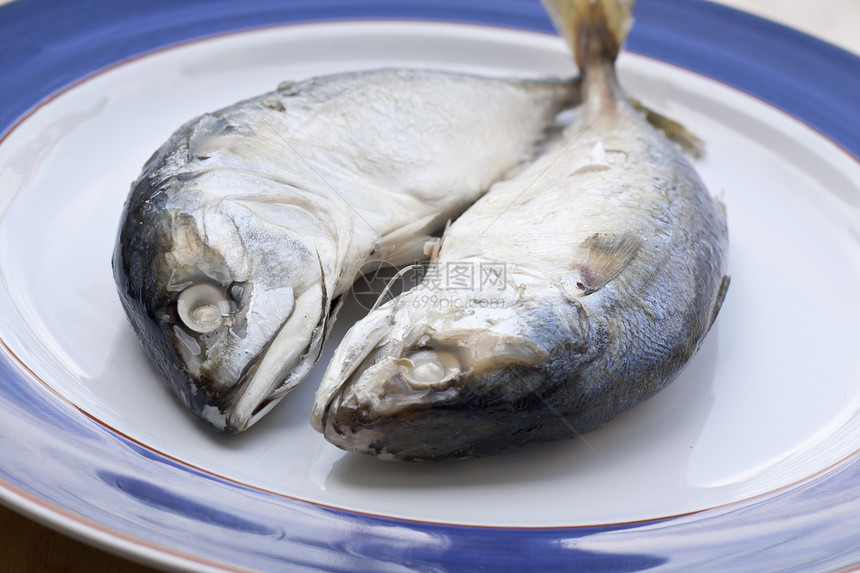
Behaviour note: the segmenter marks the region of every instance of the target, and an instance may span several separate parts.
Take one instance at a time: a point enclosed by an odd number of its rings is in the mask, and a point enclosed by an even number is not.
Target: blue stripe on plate
[[[778,107],[813,127],[860,158],[860,133],[856,128],[860,98],[860,58],[848,52],[790,28],[724,6],[706,2],[667,0],[642,0],[638,5],[636,26],[632,30],[628,49],[699,72],[738,88]]]
[[[19,491],[30,492],[50,508],[80,515],[86,528],[112,531],[133,538],[135,555],[162,565],[214,563],[229,567],[352,570],[465,568],[492,571],[520,568],[634,571],[655,568],[674,569],[755,567],[835,569],[860,562],[860,519],[855,504],[860,495],[860,461],[856,457],[801,485],[729,507],[652,522],[594,527],[531,529],[463,527],[402,521],[346,512],[279,497],[212,476],[150,450],[98,424],[52,394],[0,350],[0,453],[0,499],[26,510]],[[32,108],[66,86],[117,62],[184,41],[231,31],[291,22],[386,18],[426,19],[481,23],[550,32],[550,24],[536,0],[222,0],[76,1],[20,0],[0,8],[0,134],[8,130]],[[780,107],[860,157],[860,59],[793,30],[713,4],[695,0],[639,0],[629,49],[711,76]],[[114,548],[129,550],[117,539]]]
[[[40,100],[75,81],[106,66],[171,44],[224,32],[283,23],[337,19],[407,18],[486,23],[549,32],[552,28],[536,0],[505,0],[464,2],[457,0],[258,0],[249,3],[230,0],[153,0],[138,2],[20,0],[0,8],[0,77],[4,78],[0,101],[0,133]],[[860,59],[840,49],[780,25],[715,4],[693,0],[640,0],[636,7],[637,26],[633,29],[628,46],[631,50],[691,69],[739,88],[777,106],[814,127],[859,157],[860,136],[849,120],[856,117],[860,91]]]

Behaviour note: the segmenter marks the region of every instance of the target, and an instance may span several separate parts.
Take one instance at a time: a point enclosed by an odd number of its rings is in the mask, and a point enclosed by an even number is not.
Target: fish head
[[[347,333],[324,376],[312,414],[312,425],[334,444],[349,451],[368,453],[384,459],[435,459],[493,454],[509,448],[504,444],[490,445],[513,426],[505,417],[532,405],[545,387],[547,364],[561,354],[574,361],[588,352],[589,320],[581,304],[558,284],[532,274],[510,275],[506,288],[463,291],[414,289],[373,311]]]
[[[185,184],[182,193],[157,195],[151,200],[128,205],[114,255],[114,271],[124,309],[146,350],[187,407],[217,429],[228,433],[243,431],[258,420],[303,377],[317,359],[323,339],[329,306],[319,254],[283,220],[287,216],[272,207],[212,196],[199,186]]]

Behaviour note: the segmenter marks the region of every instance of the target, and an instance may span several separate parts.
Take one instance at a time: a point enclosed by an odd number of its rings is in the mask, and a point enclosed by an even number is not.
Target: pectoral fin
[[[583,295],[589,295],[602,288],[617,276],[628,266],[644,243],[644,238],[628,233],[619,235],[598,233],[585,240],[580,246],[583,251],[579,269],[581,276],[576,286],[583,291]]]
[[[381,260],[395,266],[409,263],[423,258],[425,243],[433,239],[432,233],[439,227],[436,214],[431,214],[393,231],[379,238],[373,249],[371,260]]]
[[[432,237],[424,243],[423,251],[425,255],[430,257],[430,264],[435,263],[441,251],[445,236],[446,236],[451,225],[451,220],[449,219],[446,224],[444,231],[441,237]]]

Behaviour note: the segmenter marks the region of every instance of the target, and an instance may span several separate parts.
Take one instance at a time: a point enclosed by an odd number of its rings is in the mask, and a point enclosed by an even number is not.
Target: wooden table
[[[80,542],[46,527],[0,505],[0,573],[84,573],[99,572],[152,573],[156,570],[123,559]]]
[[[123,559],[80,542],[43,526],[0,505],[0,573],[39,573],[46,572],[81,573],[95,571],[118,571],[132,573],[148,573],[156,570]],[[860,36],[857,32],[860,21],[860,3],[856,0],[820,0],[816,2],[786,2],[782,0],[716,0],[722,3],[746,10],[817,36],[856,53],[860,53]]]

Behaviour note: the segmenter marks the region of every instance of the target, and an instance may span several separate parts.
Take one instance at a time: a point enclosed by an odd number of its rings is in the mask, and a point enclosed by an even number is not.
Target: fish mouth
[[[300,383],[314,365],[321,351],[329,315],[325,288],[310,288],[297,297],[293,309],[264,349],[248,364],[234,386],[226,393],[199,408],[198,412],[204,420],[216,429],[226,433],[238,433],[246,430],[262,418],[295,387]]]
[[[505,396],[504,388],[513,368],[528,367],[547,356],[541,347],[524,345],[515,353],[509,348],[512,341],[504,336],[497,336],[485,346],[497,352],[495,364],[488,357],[458,343],[468,333],[460,332],[450,339],[439,332],[429,335],[430,327],[414,325],[395,350],[391,344],[377,345],[373,338],[367,339],[366,353],[356,355],[356,365],[342,372],[342,382],[330,387],[328,395],[320,396],[311,423],[327,440],[341,449],[392,460],[421,460],[470,457],[480,450],[473,444],[486,442],[503,430],[493,412],[503,411],[516,401]]]
[[[401,330],[404,322],[394,304],[388,304],[373,310],[349,330],[337,348],[327,368],[317,391],[310,419],[311,427],[324,434],[328,423],[329,413],[337,409],[335,404],[348,389],[356,386],[356,380],[368,378],[368,368],[372,369],[369,376],[379,376],[380,367],[375,364],[387,354],[402,355],[406,346],[418,344],[427,336],[427,326],[417,324],[400,333],[399,341],[391,341],[391,329]],[[396,373],[399,361],[387,361],[381,368],[394,368],[389,374]]]
[[[365,370],[348,379],[330,398],[315,425],[331,443],[347,451],[372,454],[382,459],[399,459],[409,456],[410,444],[439,444],[438,435],[446,428],[434,427],[431,419],[428,425],[427,412],[448,407],[456,409],[463,375],[459,359],[452,353],[427,348],[409,352],[402,358],[386,358],[374,363]],[[428,454],[415,452],[415,457],[427,458]]]

